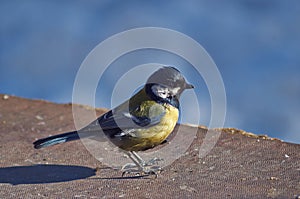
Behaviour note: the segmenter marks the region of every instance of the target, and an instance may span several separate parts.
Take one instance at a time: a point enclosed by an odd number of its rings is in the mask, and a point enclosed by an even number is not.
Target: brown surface
[[[1,134],[0,147],[0,198],[75,198],[115,198],[122,197],[129,198],[134,196],[140,198],[272,198],[295,198],[300,192],[300,145],[292,144],[244,133],[234,129],[224,129],[216,145],[208,155],[199,160],[198,151],[207,131],[205,128],[199,128],[197,136],[187,153],[168,167],[155,179],[151,177],[136,178],[132,177],[120,178],[120,171],[108,168],[91,156],[80,141],[67,143],[40,150],[34,150],[32,143],[35,139],[74,129],[71,108],[69,104],[60,105],[42,101],[23,99],[9,96],[8,99],[0,94],[0,130]],[[184,127],[187,132],[193,127]]]

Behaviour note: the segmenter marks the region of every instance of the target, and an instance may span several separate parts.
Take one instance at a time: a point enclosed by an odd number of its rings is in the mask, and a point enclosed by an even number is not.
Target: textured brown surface
[[[216,145],[207,156],[200,159],[198,157],[200,146],[207,131],[205,128],[199,128],[196,138],[186,154],[169,166],[156,178],[150,177],[139,178],[135,177],[120,178],[120,171],[108,168],[91,156],[80,141],[67,143],[40,150],[33,149],[32,142],[38,138],[74,129],[71,105],[65,105],[55,104],[43,101],[22,99],[15,97],[0,95],[0,131],[1,135],[0,146],[0,198],[117,198],[121,197],[128,198],[136,197],[141,198],[283,198],[295,198],[300,192],[300,145],[292,144],[253,135],[234,129],[224,129]],[[187,127],[183,129],[188,132],[194,127]]]

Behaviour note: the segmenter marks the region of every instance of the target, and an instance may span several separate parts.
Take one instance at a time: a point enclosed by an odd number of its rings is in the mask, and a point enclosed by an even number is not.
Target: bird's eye
[[[152,88],[153,93],[157,96],[161,98],[167,98],[169,94],[169,93],[168,89],[160,85],[154,85]]]
[[[165,98],[167,98],[168,94],[168,92],[166,92],[165,90],[160,92],[160,97]]]

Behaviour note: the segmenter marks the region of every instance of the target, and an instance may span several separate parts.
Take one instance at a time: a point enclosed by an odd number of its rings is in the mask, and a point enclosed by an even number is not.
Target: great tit
[[[180,71],[173,67],[163,67],[153,73],[148,79],[144,87],[128,100],[115,108],[107,112],[85,127],[80,130],[52,136],[38,140],[33,143],[36,149],[70,141],[80,139],[78,132],[88,135],[102,131],[109,139],[112,143],[124,151],[132,160],[136,165],[138,173],[149,174],[157,172],[161,168],[152,169],[146,168],[147,164],[135,151],[143,151],[154,147],[164,142],[173,130],[178,120],[179,114],[179,100],[180,96],[184,90],[194,88],[193,85],[187,83]],[[131,168],[123,167],[123,173],[131,173]]]

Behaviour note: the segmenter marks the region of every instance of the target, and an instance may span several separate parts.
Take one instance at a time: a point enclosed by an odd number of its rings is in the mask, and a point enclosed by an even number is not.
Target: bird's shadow
[[[13,185],[24,184],[34,184],[53,183],[70,181],[74,180],[83,179],[96,175],[96,170],[88,167],[68,165],[57,165],[39,164],[41,165],[22,166],[8,167],[0,168],[0,183],[9,183]]]

